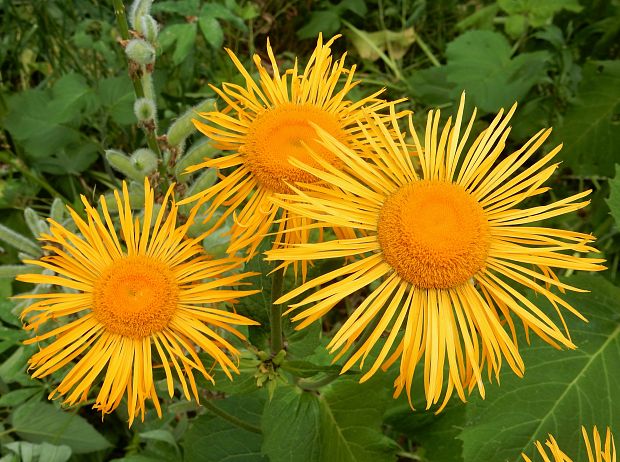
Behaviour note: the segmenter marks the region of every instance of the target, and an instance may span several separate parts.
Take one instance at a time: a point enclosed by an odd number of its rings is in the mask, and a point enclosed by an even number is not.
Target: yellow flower
[[[281,218],[277,219],[278,209],[270,199],[275,193],[290,192],[288,182],[314,183],[318,179],[306,171],[290,164],[292,158],[317,166],[306,150],[307,145],[328,164],[340,167],[340,160],[317,142],[316,125],[339,141],[353,149],[366,142],[358,122],[362,120],[362,108],[375,111],[392,105],[376,98],[381,91],[354,103],[346,99],[349,93],[360,81],[353,81],[355,67],[345,68],[345,56],[333,61],[330,47],[336,37],[323,44],[320,36],[317,45],[305,69],[299,74],[296,61],[293,68],[281,73],[269,43],[267,48],[273,76],[269,74],[258,55],[253,56],[260,80],[255,81],[231,50],[226,51],[245,80],[245,87],[228,83],[222,84],[222,89],[212,86],[213,90],[228,104],[224,110],[199,114],[207,123],[194,120],[196,127],[215,142],[217,147],[232,152],[220,158],[207,160],[187,170],[194,171],[204,168],[235,169],[215,185],[188,200],[211,201],[206,220],[210,219],[219,206],[228,207],[215,226],[219,226],[229,215],[235,213],[235,224],[231,231],[230,254],[245,248],[252,255],[274,222],[279,223],[273,248],[292,243],[307,242],[311,221],[285,210]],[[351,232],[335,229],[336,235],[352,237]],[[338,90],[340,78],[346,79]],[[305,277],[306,262],[301,267]]]
[[[279,303],[286,302],[317,286],[321,289],[290,307],[289,312],[310,305],[293,317],[301,329],[321,317],[344,298],[376,281],[382,281],[351,314],[328,345],[331,352],[340,350],[339,357],[355,343],[367,327],[371,330],[369,337],[357,342],[351,357],[344,363],[343,372],[365,359],[386,332],[386,338],[362,381],[369,379],[382,365],[384,369],[400,358],[400,374],[395,383],[397,397],[405,388],[411,404],[411,386],[416,366],[423,358],[425,394],[428,408],[440,400],[446,382],[444,405],[455,390],[461,399],[477,385],[484,398],[483,369],[498,376],[503,360],[520,376],[525,369],[518,350],[513,317],[551,344],[575,347],[550,316],[515,289],[514,284],[521,284],[549,300],[564,325],[560,305],[580,317],[577,311],[549,288],[580,290],[559,281],[552,268],[592,271],[602,270],[601,259],[579,257],[575,252],[593,252],[591,235],[539,226],[538,221],[577,210],[589,203],[581,200],[589,191],[545,205],[521,209],[517,205],[548,190],[541,185],[552,175],[558,164],[546,166],[561,147],[526,165],[551,132],[542,129],[517,152],[502,156],[514,106],[505,117],[501,111],[486,130],[477,137],[462,156],[474,121],[473,116],[461,138],[464,95],[453,127],[450,119],[439,132],[439,111],[428,113],[424,149],[410,119],[409,126],[419,157],[421,175],[417,171],[404,139],[393,140],[389,132],[399,133],[396,119],[392,118],[392,130],[377,118],[365,130],[372,148],[368,162],[323,130],[319,133],[324,144],[347,167],[340,169],[316,158],[323,171],[294,160],[293,164],[325,181],[331,187],[316,186],[310,191],[295,188],[296,194],[280,195],[273,200],[291,212],[331,225],[361,230],[363,236],[328,242],[308,244],[267,252],[267,260],[303,261],[337,257],[362,258],[308,282],[279,299]]]
[[[588,456],[588,462],[616,462],[616,450],[613,436],[609,427],[607,429],[604,447],[601,444],[601,439],[596,426],[593,429],[593,439],[591,444],[585,427],[582,426],[582,432]],[[557,442],[553,436],[549,433],[549,437],[545,443],[549,448],[552,459],[551,460],[542,443],[537,440],[535,444],[541,456],[545,462],[573,462],[571,458],[561,450]],[[526,462],[531,462],[531,459],[523,453],[521,454]]]
[[[23,316],[29,318],[25,329],[36,330],[47,321],[58,321],[59,326],[30,339],[25,343],[43,342],[43,347],[28,361],[34,377],[44,377],[77,360],[50,396],[64,396],[66,405],[85,401],[98,376],[103,373],[103,381],[93,407],[105,414],[113,411],[126,393],[130,425],[139,411],[144,419],[145,400],[152,399],[160,417],[161,411],[153,380],[153,363],[160,363],[165,371],[168,393],[173,396],[175,371],[187,399],[199,398],[192,370],[196,370],[209,380],[214,381],[198,356],[196,346],[211,356],[229,378],[237,369],[234,361],[239,353],[222,334],[226,331],[244,339],[234,326],[258,324],[248,318],[217,308],[213,304],[258,292],[232,290],[230,286],[239,286],[250,273],[221,275],[240,266],[240,259],[229,258],[212,260],[205,255],[199,238],[190,239],[185,235],[196,211],[191,214],[187,223],[177,228],[178,207],[170,198],[172,187],[166,194],[159,212],[154,218],[154,192],[145,179],[145,197],[144,214],[141,220],[132,216],[127,188],[123,183],[122,197],[114,191],[120,218],[121,237],[117,236],[105,199],[101,196],[102,215],[82,197],[86,210],[86,221],[70,208],[70,213],[82,236],[73,233],[51,220],[50,234],[41,236],[47,243],[43,248],[51,255],[27,262],[52,271],[57,275],[29,274],[18,276],[19,281],[60,286],[70,291],[21,295],[23,299],[39,299],[24,310]]]

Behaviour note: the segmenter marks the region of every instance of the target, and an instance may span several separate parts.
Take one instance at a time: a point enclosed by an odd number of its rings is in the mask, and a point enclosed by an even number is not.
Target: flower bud
[[[141,24],[141,18],[146,15],[150,14],[152,4],[152,0],[134,0],[129,11],[129,21],[132,28],[142,33],[140,29]]]
[[[145,148],[142,148],[137,150],[132,154],[130,158],[133,165],[139,172],[145,176],[149,175],[155,171],[157,167],[158,161],[157,155],[149,149]]]
[[[191,120],[196,117],[198,113],[212,111],[215,109],[215,101],[212,99],[207,99],[191,108],[178,118],[170,127],[167,134],[168,143],[172,146],[178,145],[188,136],[196,130]]]
[[[156,54],[154,47],[149,43],[142,39],[133,39],[125,46],[125,51],[130,60],[142,65],[145,65],[154,63]]]
[[[175,176],[181,181],[187,181],[190,177],[185,172],[188,167],[195,165],[201,162],[206,158],[212,158],[219,150],[213,146],[211,139],[205,137],[192,145],[182,157],[175,163],[174,172]]]
[[[152,120],[155,121],[157,117],[155,103],[152,99],[148,98],[140,98],[135,101],[134,106],[134,112],[137,119],[141,122],[148,121]]]
[[[105,153],[106,158],[110,165],[110,166],[124,175],[128,178],[139,182],[143,181],[145,175],[135,167],[133,161],[122,152],[114,150],[106,150]]]
[[[156,20],[152,16],[148,15],[144,15],[140,18],[140,22],[138,30],[145,38],[148,41],[153,44],[155,43],[158,35],[159,30],[159,26]]]

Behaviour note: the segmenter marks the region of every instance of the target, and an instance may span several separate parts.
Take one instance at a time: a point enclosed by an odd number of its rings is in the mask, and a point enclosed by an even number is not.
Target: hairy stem
[[[165,163],[157,141],[156,128],[151,128],[143,127],[149,149],[156,153],[160,160],[158,169],[163,189],[167,189],[167,172]],[[116,19],[122,39],[126,41],[131,39],[124,5],[122,0],[112,0]],[[130,72],[130,76],[134,89],[135,94],[137,99],[145,97],[144,88],[138,72]]]

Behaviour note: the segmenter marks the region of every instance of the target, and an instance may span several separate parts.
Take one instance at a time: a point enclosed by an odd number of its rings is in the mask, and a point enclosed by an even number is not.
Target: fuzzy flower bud
[[[156,120],[157,116],[156,108],[155,103],[152,99],[148,98],[140,98],[135,101],[134,106],[134,112],[137,119],[141,122],[153,120]]]
[[[133,165],[139,172],[146,176],[150,175],[152,173],[156,170],[158,162],[157,156],[154,152],[146,148],[142,148],[137,150],[132,154],[130,158]]]
[[[129,11],[129,21],[133,29],[137,30],[142,33],[144,33],[140,30],[141,22],[141,18],[146,15],[150,14],[152,4],[152,0],[134,0]]]
[[[158,35],[159,30],[159,26],[156,20],[152,16],[148,15],[145,15],[140,18],[140,22],[139,26],[137,30],[151,43],[155,43]]]
[[[127,45],[125,49],[126,53],[130,60],[142,65],[145,65],[154,63],[156,54],[154,47],[149,43],[142,39],[132,39]]]
[[[192,119],[197,117],[197,114],[203,112],[214,111],[215,103],[213,99],[208,99],[191,108],[178,118],[170,127],[167,134],[168,143],[172,146],[180,144],[184,139],[196,130],[192,122]]]

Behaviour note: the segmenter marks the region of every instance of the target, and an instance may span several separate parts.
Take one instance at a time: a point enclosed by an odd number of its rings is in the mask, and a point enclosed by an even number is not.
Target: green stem
[[[218,407],[213,404],[211,400],[207,400],[202,403],[204,406],[206,408],[214,414],[220,417],[238,427],[253,433],[261,434],[262,432],[260,428],[244,421],[232,415]]]
[[[167,172],[164,160],[157,141],[156,130],[144,127],[144,134],[145,132],[148,147],[156,154],[160,160],[159,167],[160,178],[163,183],[163,190],[167,189]],[[112,0],[114,8],[115,15],[122,39],[126,41],[131,39],[124,5],[122,0]],[[135,94],[137,99],[146,97],[140,76],[137,72],[130,72],[130,76],[134,89]]]
[[[442,66],[439,61],[432,52],[429,47],[426,43],[414,30],[413,34],[417,44],[434,66],[438,67]]]
[[[57,197],[68,203],[70,202],[67,198],[50,185],[44,178],[31,171],[25,163],[17,158],[13,158],[10,154],[6,155],[4,152],[0,154],[0,161],[6,162],[10,164],[15,168],[26,178],[36,183],[48,192],[54,197]]]
[[[316,390],[330,383],[335,380],[340,376],[341,372],[331,372],[324,377],[318,380],[300,379],[297,383],[298,386],[304,390]],[[355,353],[358,347],[362,346],[368,339],[371,335],[382,316],[377,315],[370,325],[368,325],[360,337],[356,340],[355,344],[349,353],[344,359],[343,364],[346,364]]]
[[[1,432],[0,433],[0,437],[7,435],[16,431],[14,430],[16,429],[12,428],[11,429]]]
[[[274,303],[281,297],[282,293],[284,269],[281,268],[273,271],[272,282],[270,317],[271,339],[271,349],[273,356],[283,349],[282,320],[282,305]]]

